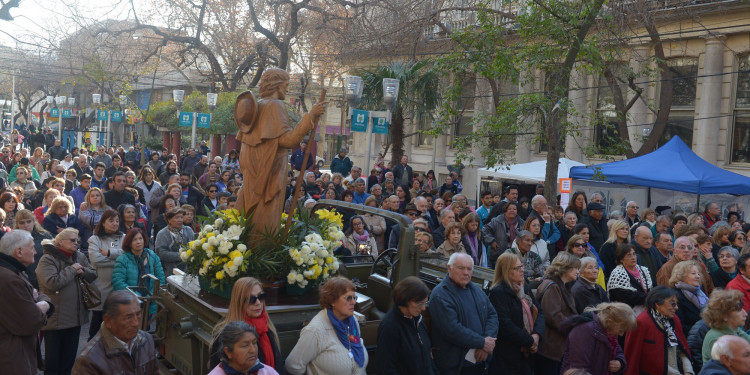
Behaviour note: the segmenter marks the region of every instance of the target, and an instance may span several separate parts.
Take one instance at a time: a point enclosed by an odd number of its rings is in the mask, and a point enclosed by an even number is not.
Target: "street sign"
[[[62,117],[65,118],[72,118],[72,109],[63,109],[62,113]]]
[[[389,124],[387,121],[387,118],[383,117],[373,117],[373,131],[372,129],[373,134],[388,134],[388,130]]]
[[[367,132],[367,128],[369,120],[369,111],[363,110],[355,109],[352,111],[351,130],[353,132]]]
[[[108,116],[108,111],[104,110],[98,110],[97,113],[97,120],[102,121],[106,121]]]
[[[179,126],[188,127],[192,127],[193,115],[191,112],[180,112],[179,115]]]
[[[122,112],[120,111],[111,111],[110,113],[110,117],[112,122],[121,122],[122,120]]]
[[[59,108],[51,108],[50,111],[50,117],[58,117],[60,116],[60,112]]]
[[[205,113],[198,113],[197,116],[197,127],[200,128],[210,128],[210,124],[211,114]]]

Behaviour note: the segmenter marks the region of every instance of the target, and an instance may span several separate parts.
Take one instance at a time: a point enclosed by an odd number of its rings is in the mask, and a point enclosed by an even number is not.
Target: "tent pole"
[[[701,197],[699,193],[697,196],[696,210],[694,211],[699,212],[700,212],[700,197]]]
[[[648,192],[647,203],[646,207],[650,207],[651,205],[651,187],[648,187]]]

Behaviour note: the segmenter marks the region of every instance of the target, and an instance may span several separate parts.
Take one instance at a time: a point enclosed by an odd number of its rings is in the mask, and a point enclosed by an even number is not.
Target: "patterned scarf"
[[[530,297],[525,294],[523,284],[509,284],[514,291],[521,302],[522,306],[522,310],[524,329],[526,333],[531,334],[533,327],[533,315],[531,310],[532,302]]]
[[[344,321],[342,321],[335,317],[335,316],[331,308],[326,309],[329,319],[339,340],[344,347],[348,349],[350,358],[354,359],[359,367],[362,368],[364,364],[365,357],[364,350],[354,316],[351,316]]]
[[[183,233],[183,229],[182,227],[178,228],[172,228],[171,226],[167,226],[169,232],[174,242],[180,245],[180,246],[184,244],[185,243]]]
[[[668,318],[664,316],[654,309],[649,309],[649,312],[654,319],[657,323],[659,325],[664,329],[667,334],[668,344],[669,342],[670,347],[678,346],[679,342],[674,331],[674,329],[670,322]]]

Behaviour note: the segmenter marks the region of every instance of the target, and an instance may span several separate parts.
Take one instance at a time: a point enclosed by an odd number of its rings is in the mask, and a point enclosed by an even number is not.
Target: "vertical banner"
[[[51,108],[50,111],[49,117],[59,117],[60,115],[60,109],[58,108]]]
[[[144,91],[139,91],[138,96],[138,108],[144,111],[147,110],[149,106],[151,93],[150,90],[142,90]]]
[[[191,112],[180,112],[179,115],[179,126],[188,127],[192,127],[193,115]]]
[[[200,128],[210,128],[210,126],[211,114],[207,113],[198,113],[197,118],[197,127]]]
[[[108,113],[108,111],[104,110],[98,110],[97,113],[97,120],[102,121],[107,121]]]
[[[121,122],[122,120],[122,112],[120,111],[111,111],[110,113],[112,122]]]
[[[63,109],[62,112],[62,118],[72,118],[72,109]]]
[[[372,129],[373,134],[388,134],[388,130],[389,124],[386,117],[377,117],[373,116],[373,131]]]
[[[367,128],[369,120],[369,111],[363,110],[355,109],[352,111],[351,132],[367,132]]]
[[[569,204],[570,194],[572,190],[572,178],[559,178],[558,184],[558,188],[560,195],[560,206],[565,210]]]

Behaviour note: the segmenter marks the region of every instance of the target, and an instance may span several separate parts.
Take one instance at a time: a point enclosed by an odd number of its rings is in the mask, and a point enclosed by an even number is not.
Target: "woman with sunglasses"
[[[28,168],[24,167],[18,167],[16,170],[16,177],[17,179],[9,184],[10,188],[16,187],[20,187],[24,189],[24,195],[22,198],[24,203],[29,204],[33,195],[37,188],[32,179],[31,173]]]
[[[148,274],[156,276],[160,281],[161,285],[165,285],[165,275],[160,259],[153,250],[147,248],[148,241],[145,232],[138,228],[134,228],[127,232],[122,242],[122,254],[116,258],[112,276],[112,286],[113,290],[122,290],[128,287],[137,287],[143,276]],[[150,294],[153,294],[153,281],[149,278],[143,279]],[[156,313],[156,305],[151,303],[149,315]]]
[[[44,332],[45,352],[45,373],[70,374],[76,358],[81,327],[89,321],[89,312],[82,298],[76,278],[80,277],[92,284],[97,277],[96,270],[92,267],[86,255],[79,251],[80,239],[78,230],[71,228],[61,230],[52,241],[46,240],[42,242],[44,253],[40,260],[36,271],[40,292],[50,297],[55,308],[55,312],[48,318],[46,326],[42,328]],[[66,198],[57,198],[67,201]]]
[[[320,305],[324,308],[302,330],[298,341],[287,358],[285,367],[288,373],[294,375],[307,374],[311,375],[326,374],[351,374],[362,375],[366,374],[368,355],[362,338],[359,324],[354,317],[355,306],[357,301],[355,285],[348,279],[343,277],[332,277],[319,289]]]
[[[597,266],[597,274],[593,280],[602,288],[606,288],[606,281],[605,281],[603,265],[599,259],[598,254],[588,247],[588,242],[580,235],[573,235],[568,241],[566,248],[566,251],[575,255],[580,259],[584,257],[590,257],[596,259],[598,263]]]
[[[729,236],[729,240],[731,244],[736,250],[742,254],[742,251],[745,246],[747,242],[747,236],[743,231],[739,230],[734,230]]]
[[[110,209],[106,209],[102,214],[99,221],[95,226],[90,237],[88,237],[88,255],[93,267],[96,269],[98,277],[95,283],[101,294],[101,299],[103,302],[112,291],[112,275],[116,259],[123,253],[122,248],[122,243],[125,235],[119,231],[120,223],[117,211]],[[92,319],[89,330],[89,341],[97,334],[103,321],[103,303],[92,309]]]
[[[233,288],[229,306],[225,318],[214,327],[214,337],[217,337],[230,322],[244,321],[258,332],[258,360],[264,364],[273,368],[280,374],[285,375],[284,360],[281,354],[277,330],[268,316],[266,309],[266,295],[259,280],[251,277],[242,277],[235,282]],[[214,340],[210,352],[210,360],[209,367],[213,368],[219,364],[221,343]]]
[[[42,241],[53,239],[52,235],[41,226],[34,216],[32,212],[24,209],[17,212],[13,228],[24,230],[31,233],[34,243],[36,252],[35,257],[35,262],[31,265],[27,266],[27,274],[30,282],[34,288],[39,289],[39,287],[35,270],[43,254]]]

